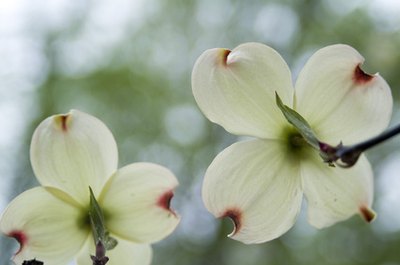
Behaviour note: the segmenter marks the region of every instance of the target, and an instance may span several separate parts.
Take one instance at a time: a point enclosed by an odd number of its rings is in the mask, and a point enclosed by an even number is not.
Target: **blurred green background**
[[[367,153],[375,172],[375,208],[379,219],[368,225],[357,216],[327,229],[317,230],[307,224],[304,208],[295,226],[281,238],[261,245],[244,245],[225,237],[233,227],[229,220],[216,220],[205,210],[200,197],[201,182],[205,171],[215,155],[237,139],[203,117],[192,98],[190,79],[192,67],[197,57],[206,49],[217,47],[233,48],[242,42],[255,41],[270,45],[282,54],[296,76],[308,57],[317,49],[330,44],[343,43],[353,45],[366,59],[363,69],[372,73],[379,72],[391,86],[395,102],[392,124],[400,123],[399,100],[400,74],[400,0],[332,0],[264,1],[204,0],[198,1],[176,0],[101,0],[97,1],[45,0],[1,0],[0,8],[0,211],[20,192],[37,185],[29,160],[29,145],[33,131],[40,121],[53,114],[68,112],[72,108],[87,112],[104,121],[114,134],[119,147],[120,166],[139,161],[155,162],[170,168],[178,177],[180,184],[173,201],[173,206],[183,218],[176,232],[163,241],[154,245],[153,265],[242,265],[289,264],[350,265],[365,264],[400,265],[400,138],[392,140]],[[6,264],[17,246],[14,240],[0,236],[0,264]]]

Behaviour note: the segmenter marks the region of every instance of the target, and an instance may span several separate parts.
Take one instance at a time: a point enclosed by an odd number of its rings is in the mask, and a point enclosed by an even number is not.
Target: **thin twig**
[[[334,163],[342,167],[350,167],[354,165],[357,161],[362,153],[371,148],[399,134],[400,132],[400,124],[374,137],[369,139],[363,142],[353,145],[349,146],[345,146],[340,143],[340,144],[335,147],[331,146],[328,144],[320,142],[320,146],[321,156],[323,157],[324,161],[330,164]]]

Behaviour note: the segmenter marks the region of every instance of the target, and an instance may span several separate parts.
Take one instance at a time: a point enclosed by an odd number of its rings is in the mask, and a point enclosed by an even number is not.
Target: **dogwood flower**
[[[34,258],[50,265],[68,264],[71,260],[76,259],[77,264],[93,264],[89,256],[95,252],[95,243],[93,238],[89,214],[90,200],[89,186],[104,215],[105,226],[112,238],[116,239],[118,243],[114,249],[107,251],[109,259],[108,265],[150,264],[152,252],[149,244],[161,240],[172,232],[179,222],[179,217],[169,208],[174,189],[178,183],[174,175],[164,167],[149,163],[136,163],[125,166],[117,170],[118,154],[115,140],[108,128],[99,119],[79,111],[73,110],[68,114],[51,116],[43,121],[35,131],[32,139],[30,156],[35,175],[42,186],[30,189],[17,196],[8,206],[0,218],[0,229],[2,233],[18,240],[20,248],[12,260],[17,264]]]
[[[254,138],[235,143],[223,150],[213,161],[206,172],[202,190],[203,201],[208,211],[218,218],[227,217],[232,219],[235,227],[230,237],[248,244],[265,242],[280,236],[292,227],[300,210],[303,194],[308,204],[308,222],[318,228],[326,227],[359,213],[369,222],[375,217],[371,207],[373,196],[373,174],[368,161],[363,155],[354,167],[347,169],[330,166],[322,160],[318,151],[312,148],[300,133],[285,118],[275,100],[275,92],[279,95],[284,104],[295,110],[306,120],[320,141],[334,145],[339,143],[352,144],[362,141],[379,133],[387,127],[392,112],[392,98],[390,88],[380,74],[370,75],[363,72],[360,67],[364,59],[355,49],[346,45],[333,45],[320,49],[310,58],[301,71],[293,88],[290,70],[280,55],[270,47],[256,43],[245,43],[230,51],[226,49],[213,49],[205,51],[196,61],[192,75],[192,89],[197,104],[209,120],[220,125],[232,134]]]

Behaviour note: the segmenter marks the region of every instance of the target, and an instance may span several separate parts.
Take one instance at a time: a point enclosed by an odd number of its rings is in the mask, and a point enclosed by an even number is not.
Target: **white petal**
[[[318,228],[326,227],[343,220],[347,219],[358,212],[366,221],[370,221],[373,216],[369,216],[372,212],[371,207],[373,196],[373,177],[372,170],[368,161],[364,156],[360,158],[356,165],[350,168],[330,167],[326,164],[322,162],[320,157],[316,154],[315,156],[301,163],[301,174],[303,181],[304,191],[308,204],[308,217],[310,224]]]
[[[173,174],[167,169],[159,165],[148,163],[135,163],[124,167],[118,170],[112,177],[106,185],[99,198],[99,202],[106,215],[106,225],[109,230],[120,237],[131,240],[131,241],[148,243],[157,241],[162,239],[171,233],[175,228],[179,222],[180,218],[170,209],[170,202],[172,198],[174,189],[178,184],[177,180]]]
[[[67,201],[63,200],[69,196],[59,190],[50,188],[46,189],[41,187],[37,187],[24,192],[13,200],[6,209],[1,218],[0,223],[1,232],[18,240],[20,244],[20,249],[13,260],[17,264],[21,264],[25,260],[37,259],[44,262],[44,264],[65,264],[72,259],[80,250],[89,234],[89,230],[79,226],[79,222],[83,220],[81,211],[76,204],[69,204],[74,201],[70,198]]]
[[[117,239],[118,244],[113,250],[106,251],[106,255],[109,259],[106,265],[148,265],[151,263],[152,255],[152,250],[150,245],[146,244],[137,244],[123,239],[115,236],[116,235],[110,235]],[[90,257],[91,255],[95,255],[95,247],[93,237],[90,236],[85,245],[85,246],[79,254],[77,261],[77,265],[92,265],[93,263]]]
[[[235,134],[254,136],[261,138],[274,138],[279,137],[281,132],[278,128],[282,128],[282,124],[286,123],[275,102],[275,92],[277,92],[286,105],[292,106],[293,90],[290,71],[287,65],[280,55],[270,47],[256,43],[245,43],[230,51],[222,48],[208,50],[199,57],[194,66],[192,74],[192,87],[194,96],[200,108],[210,121],[220,124],[228,131]]]
[[[44,186],[49,186],[59,188],[72,196],[83,204],[87,203],[89,199],[89,185],[92,188],[95,194],[99,194],[101,188],[105,182],[117,169],[118,157],[117,149],[115,141],[110,131],[101,121],[94,117],[85,113],[73,110],[69,113],[64,115],[56,115],[48,118],[39,125],[34,134],[31,145],[31,160],[34,171],[39,182]]]
[[[271,140],[254,140],[234,144],[227,148],[218,155],[207,170],[203,186],[202,195],[206,207],[215,217],[230,217],[236,226],[230,237],[248,244],[265,242],[280,236],[293,226],[301,204],[302,196],[298,162],[289,159],[285,153],[282,142]]]
[[[310,58],[300,74],[295,87],[295,108],[311,125],[320,139],[334,145],[341,141],[345,144],[356,143],[376,135],[386,128],[389,122],[392,110],[392,98],[390,88],[380,74],[370,75],[363,73],[360,67],[364,59],[355,49],[346,45],[332,45],[319,50]]]

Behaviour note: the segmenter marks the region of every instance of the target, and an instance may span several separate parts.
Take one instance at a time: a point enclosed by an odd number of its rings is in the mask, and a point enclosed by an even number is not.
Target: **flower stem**
[[[395,136],[400,133],[400,124],[384,132],[377,136],[355,145],[351,146],[348,147],[348,151],[345,152],[347,152],[358,149],[364,151],[375,146],[376,145],[381,143]]]
[[[105,265],[109,260],[109,259],[106,255],[105,257],[106,249],[104,245],[101,240],[97,242],[96,247],[96,254],[95,256],[91,255],[91,258],[93,262],[93,265]]]
[[[374,137],[369,139],[365,141],[354,145],[348,146],[344,146],[340,143],[338,146],[334,147],[322,142],[319,143],[320,147],[321,157],[323,157],[324,161],[331,164],[335,163],[342,167],[350,167],[355,164],[362,153],[371,148],[397,135],[400,133],[400,124]]]

